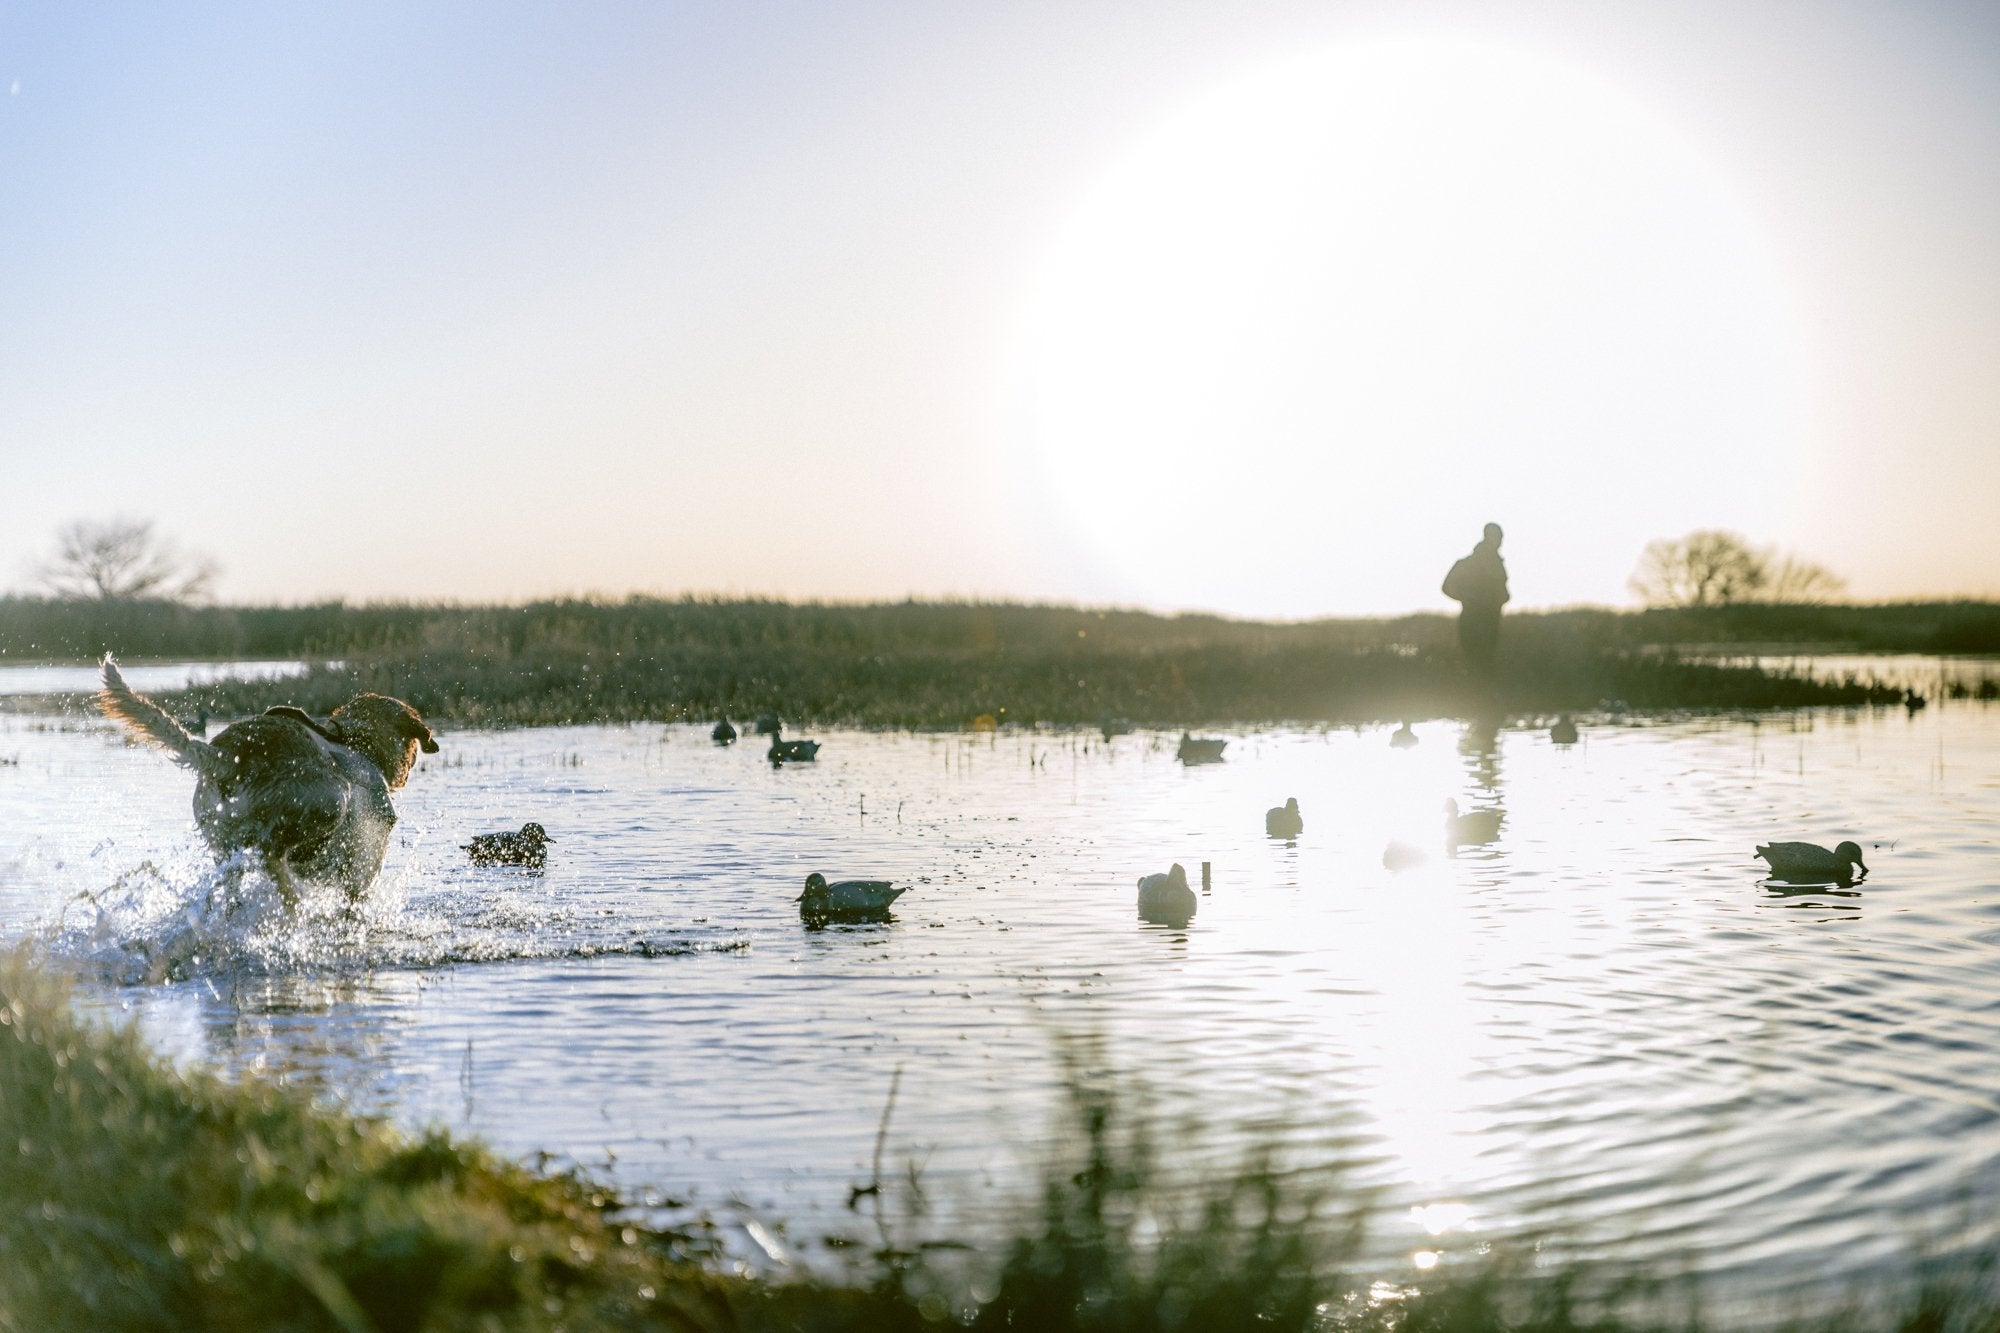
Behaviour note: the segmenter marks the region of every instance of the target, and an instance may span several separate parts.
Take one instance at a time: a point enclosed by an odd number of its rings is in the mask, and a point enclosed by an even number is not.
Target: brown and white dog
[[[150,699],[129,689],[110,654],[102,662],[103,685],[96,698],[101,711],[137,736],[167,749],[178,763],[195,770],[194,816],[219,860],[245,849],[256,852],[288,902],[296,902],[298,880],[339,885],[352,899],[362,896],[379,872],[396,818],[389,793],[405,784],[420,750],[434,754],[440,747],[416,710],[400,700],[373,693],[360,694],[321,722],[295,707],[280,706],[225,728],[210,741],[195,737]]]

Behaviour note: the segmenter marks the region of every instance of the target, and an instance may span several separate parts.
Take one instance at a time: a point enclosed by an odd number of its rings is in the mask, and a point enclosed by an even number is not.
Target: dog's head
[[[402,701],[375,693],[360,695],[334,711],[329,718],[327,730],[341,743],[363,754],[380,768],[391,790],[402,787],[414,767],[420,747],[424,753],[436,753],[440,749],[432,733],[416,710]]]

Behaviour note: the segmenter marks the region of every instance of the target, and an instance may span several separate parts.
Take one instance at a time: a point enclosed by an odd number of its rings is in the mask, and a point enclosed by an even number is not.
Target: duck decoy
[[[1849,868],[1857,869],[1864,878],[1868,872],[1859,845],[1852,841],[1843,841],[1830,851],[1816,844],[1800,842],[1782,842],[1756,846],[1754,854],[1767,862],[1771,868],[1771,878],[1789,882],[1850,884],[1856,877]]]
[[[1498,810],[1476,810],[1462,814],[1455,798],[1448,798],[1444,805],[1446,843],[1452,846],[1489,843],[1497,837],[1502,815]]]
[[[1425,852],[1409,843],[1393,839],[1385,848],[1382,858],[1382,865],[1394,873],[1420,866],[1429,859]]]
[[[726,746],[734,742],[737,738],[737,731],[726,716],[717,722],[711,732],[711,738],[716,744]]]
[[[803,893],[796,899],[802,920],[815,925],[836,921],[866,922],[887,920],[892,903],[907,890],[886,881],[850,880],[829,883],[823,874],[814,871],[806,879]]]
[[[1198,900],[1188,883],[1186,872],[1182,864],[1174,863],[1168,872],[1141,877],[1137,882],[1138,889],[1137,904],[1139,918],[1150,923],[1184,928],[1196,913]]]
[[[1266,832],[1269,837],[1296,838],[1303,831],[1303,822],[1297,798],[1288,798],[1284,806],[1271,808],[1266,814]]]
[[[1389,736],[1389,743],[1392,748],[1408,748],[1416,746],[1419,742],[1410,722],[1406,720]]]
[[[1195,738],[1185,731],[1178,745],[1177,758],[1184,764],[1218,762],[1222,760],[1224,749],[1228,742],[1221,738]]]
[[[1561,715],[1550,731],[1551,740],[1557,744],[1575,744],[1579,739],[1578,729],[1569,714]]]
[[[1912,689],[1906,689],[1903,702],[1908,712],[1914,713],[1927,707],[1927,698]]]
[[[767,735],[776,736],[780,734],[782,727],[781,721],[776,714],[766,713],[758,716],[754,723],[754,733],[760,736]]]
[[[766,756],[775,765],[791,762],[814,762],[821,743],[813,740],[783,740],[775,736]]]
[[[517,833],[500,833],[475,836],[470,843],[462,845],[474,865],[520,865],[538,869],[545,865],[545,847],[553,841],[538,822],[529,822]]]

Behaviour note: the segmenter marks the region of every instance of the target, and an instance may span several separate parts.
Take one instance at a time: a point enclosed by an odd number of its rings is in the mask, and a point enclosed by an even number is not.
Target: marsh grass
[[[202,1071],[170,1068],[145,1050],[135,1031],[79,1021],[58,983],[19,952],[0,966],[0,1327],[12,1329],[406,1329],[463,1327],[544,1328],[585,1313],[607,1328],[648,1313],[640,1288],[669,1282],[675,1299],[700,1309],[725,1300],[717,1280],[695,1262],[700,1237],[636,1231],[620,1223],[608,1194],[577,1176],[533,1172],[437,1134],[408,1138],[374,1123],[316,1109],[297,1095],[259,1083],[227,1084]]]
[[[1872,625],[1910,642],[1983,635],[1984,607],[1935,609],[1930,619],[1913,619],[1900,608],[1850,609],[1850,620],[1797,620],[1795,608],[1773,608],[1774,622],[1579,611],[1510,616],[1497,681],[1468,682],[1456,654],[1452,621],[1440,615],[1280,624],[1062,607],[919,603],[844,605],[693,601],[549,602],[516,607],[328,607],[224,610],[0,601],[0,657],[167,653],[339,660],[294,679],[209,685],[164,700],[173,708],[230,717],[285,701],[323,712],[365,689],[405,698],[436,722],[489,725],[698,720],[772,712],[802,724],[956,728],[983,714],[1005,722],[1087,726],[1115,718],[1154,728],[1220,723],[1350,723],[1474,713],[1580,711],[1619,704],[1640,710],[1891,703],[1898,692],[1865,680],[1827,681],[1692,660],[1654,648],[1683,634],[1710,646],[1752,629],[1827,630]]]

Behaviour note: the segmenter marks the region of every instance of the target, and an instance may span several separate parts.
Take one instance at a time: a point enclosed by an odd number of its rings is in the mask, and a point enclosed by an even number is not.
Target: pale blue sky
[[[710,592],[815,597],[982,596],[1314,615],[1441,606],[1435,584],[1488,516],[1504,523],[1519,602],[1616,601],[1646,540],[1719,523],[1823,560],[1868,598],[2000,592],[2000,14],[1984,4],[1173,4],[0,5],[0,588],[21,588],[66,519],[139,515],[222,564],[224,599],[517,598],[555,593]],[[1268,107],[1341,78],[1351,100],[1316,105],[1348,147],[1405,142],[1352,128],[1378,50],[1401,51],[1419,77],[1375,85],[1387,126],[1422,104],[1470,125],[1543,69],[1574,99],[1535,110],[1553,143],[1572,119],[1640,126],[1632,152],[1535,164],[1609,180],[1667,233],[1725,237],[1661,261],[1662,300],[1525,347],[1523,383],[1464,388],[1517,348],[1453,343],[1391,371],[1403,397],[1328,397],[1310,356],[1284,367],[1261,351],[1237,379],[1196,386],[1227,428],[1152,449],[1136,423],[1184,421],[1189,371],[1145,352],[1154,334],[1105,276],[1132,255],[1168,254],[1160,286],[1227,299],[1228,264],[1180,249],[1242,222],[1189,217],[1221,164],[1254,157]],[[1594,308],[1650,271],[1611,241],[1620,287],[1567,263],[1523,279],[1556,312]],[[1580,356],[1573,388],[1537,370],[1558,349],[1631,336],[1648,360],[1629,387]],[[1310,344],[1381,351],[1372,320],[1328,306]],[[1485,102],[1458,104],[1431,50],[1470,48]],[[1432,292],[1431,331],[1509,315]],[[1478,197],[1442,224],[1445,247],[1493,222]],[[1491,212],[1533,229],[1522,202],[1491,198]],[[1717,338],[1686,333],[1689,312],[1715,312]],[[1322,306],[1304,275],[1290,284],[1308,315]],[[1222,308],[1180,306],[1201,333]]]

